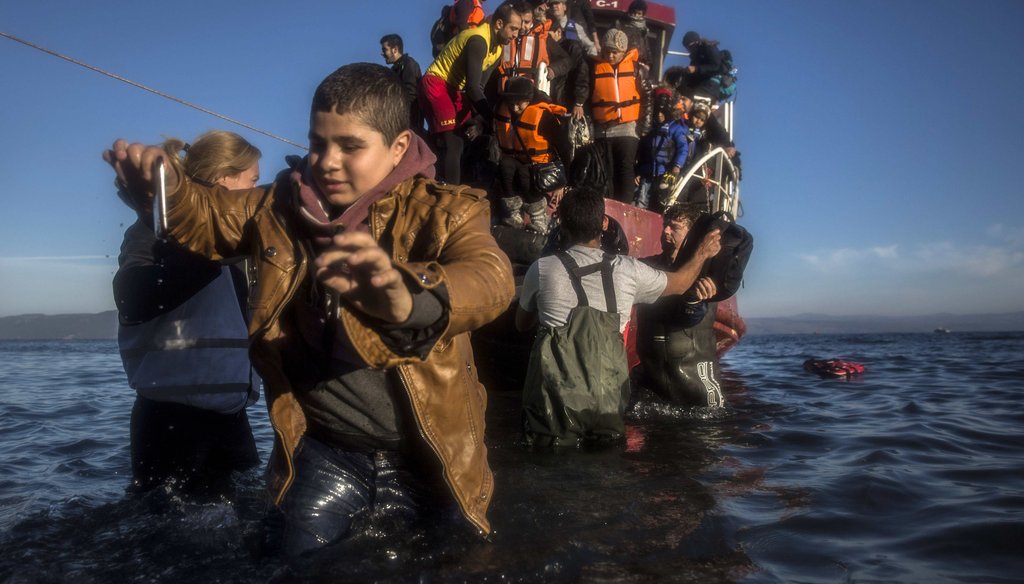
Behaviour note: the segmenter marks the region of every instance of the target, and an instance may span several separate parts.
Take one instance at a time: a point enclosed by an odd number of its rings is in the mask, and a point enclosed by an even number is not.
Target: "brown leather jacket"
[[[371,207],[368,222],[373,237],[391,252],[391,260],[425,289],[445,283],[450,302],[448,327],[424,360],[396,355],[358,314],[343,305],[340,319],[357,352],[371,368],[396,368],[409,397],[420,434],[442,463],[444,479],[467,518],[484,533],[491,531],[485,514],[493,491],[493,479],[484,442],[486,394],[478,379],[468,333],[492,320],[508,308],[515,291],[510,262],[490,234],[489,206],[482,191],[413,178],[400,184]],[[213,259],[246,255],[256,258],[258,286],[250,296],[250,354],[264,382],[276,440],[268,475],[275,504],[280,504],[295,475],[291,458],[307,424],[282,366],[282,318],[292,318],[286,308],[309,271],[307,249],[296,233],[296,186],[280,180],[267,188],[229,192],[185,182],[168,201],[169,234],[188,249]]]

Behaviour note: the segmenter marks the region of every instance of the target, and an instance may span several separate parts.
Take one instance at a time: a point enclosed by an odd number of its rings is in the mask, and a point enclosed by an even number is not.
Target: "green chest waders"
[[[541,327],[533,344],[523,392],[524,426],[526,442],[539,445],[577,445],[581,439],[616,440],[624,435],[623,415],[629,398],[628,364],[619,322],[612,276],[612,255],[605,254],[602,262],[581,268],[566,252],[557,252],[557,256],[567,271],[579,304],[571,310],[566,325],[558,327]],[[602,276],[607,312],[590,307],[581,282],[581,277],[599,271]]]

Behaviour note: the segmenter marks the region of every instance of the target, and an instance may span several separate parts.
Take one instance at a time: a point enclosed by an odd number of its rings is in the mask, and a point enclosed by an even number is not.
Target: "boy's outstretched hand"
[[[123,139],[118,139],[113,143],[112,148],[103,152],[103,159],[116,171],[118,184],[122,185],[128,192],[138,195],[152,193],[154,163],[159,159],[166,158],[167,154],[160,146],[149,146],[139,143],[129,143]],[[168,194],[177,191],[178,177],[172,165],[165,164],[165,183]]]
[[[336,291],[355,308],[368,315],[390,323],[402,323],[411,316],[413,302],[411,293],[405,283],[401,272],[394,268],[386,251],[380,247],[370,234],[359,232],[348,232],[333,237],[332,245],[315,259],[316,277],[327,287]]]

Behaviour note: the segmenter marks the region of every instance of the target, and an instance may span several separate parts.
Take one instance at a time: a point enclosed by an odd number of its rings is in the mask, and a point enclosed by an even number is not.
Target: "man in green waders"
[[[651,303],[664,296],[682,294],[694,285],[704,262],[720,251],[720,234],[717,229],[707,234],[693,258],[672,272],[657,270],[632,257],[605,253],[599,248],[605,218],[603,196],[592,190],[580,189],[565,197],[559,205],[560,227],[567,249],[539,259],[530,266],[523,283],[516,318],[517,329],[526,330],[539,321],[540,326],[531,352],[523,396],[525,439],[537,445],[577,445],[581,439],[616,440],[624,434],[623,415],[629,396],[629,375],[623,335],[633,303]]]

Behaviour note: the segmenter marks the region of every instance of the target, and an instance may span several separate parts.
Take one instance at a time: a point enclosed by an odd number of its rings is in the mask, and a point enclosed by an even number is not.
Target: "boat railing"
[[[713,212],[724,210],[736,217],[738,217],[740,190],[737,171],[724,147],[716,147],[693,163],[688,171],[680,179],[676,181],[665,200],[666,207],[675,203],[683,191],[694,181],[701,181],[708,190],[708,199],[709,211]]]
[[[681,179],[677,180],[663,201],[665,207],[675,203],[683,192],[695,181],[701,181],[708,190],[708,211],[713,212],[723,210],[738,218],[741,212],[740,197],[739,173],[724,147],[716,147],[695,161]],[[733,136],[735,103],[731,101],[720,105],[717,115],[732,142]]]

